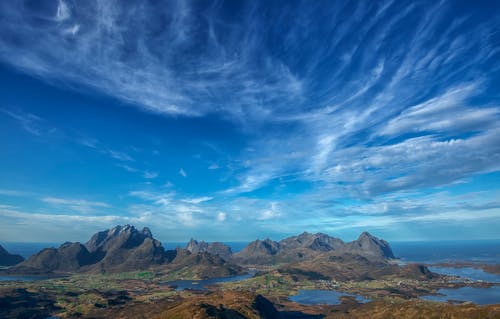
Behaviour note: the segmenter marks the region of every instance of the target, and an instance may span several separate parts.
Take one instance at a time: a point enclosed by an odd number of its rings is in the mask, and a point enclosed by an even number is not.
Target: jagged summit
[[[296,236],[289,237],[284,239],[279,242],[280,246],[288,248],[299,249],[309,249],[317,251],[331,251],[336,249],[344,244],[342,240],[328,235],[323,233],[318,233],[314,234],[306,232]]]
[[[389,243],[384,240],[378,238],[365,231],[366,232],[361,233],[357,240],[347,243],[343,249],[344,253],[345,252],[353,253],[365,256],[371,258],[395,258]]]
[[[119,225],[112,228],[94,234],[86,244],[66,242],[58,248],[47,248],[34,255],[14,268],[13,271],[26,272],[73,272],[77,271],[90,272],[115,272],[147,269],[155,265],[160,265],[171,260],[175,257],[165,251],[160,242],[153,237],[149,228],[138,229],[131,225]]]
[[[107,273],[126,272],[143,270],[172,271],[184,271],[191,274],[195,273],[201,277],[222,276],[237,274],[242,272],[242,268],[227,261],[232,253],[229,247],[221,243],[206,243],[193,240],[191,244],[191,251],[180,248],[176,250],[165,250],[160,242],[154,238],[150,229],[145,227],[141,230],[131,225],[119,225],[112,228],[95,233],[85,244],[67,242],[56,248],[45,248],[25,261],[8,270],[12,274],[64,274],[77,272],[84,273]]]
[[[245,264],[260,264],[280,262],[294,262],[316,257],[326,253],[342,254],[346,253],[360,255],[372,259],[378,259],[395,258],[388,243],[373,236],[367,232],[363,232],[356,241],[346,243],[340,239],[328,235],[323,233],[315,233],[304,232],[298,235],[285,238],[278,242],[269,239],[253,241],[241,251],[233,255],[233,259],[238,262]]]
[[[267,238],[263,240],[258,239],[250,243],[241,251],[233,254],[230,247],[220,242],[208,243],[204,241],[198,241],[192,238],[184,249],[180,248],[172,251],[166,251],[160,242],[154,238],[150,229],[145,227],[141,230],[131,225],[119,225],[112,228],[95,233],[85,244],[66,242],[58,248],[51,248],[45,249],[12,268],[14,272],[34,273],[51,272],[113,272],[134,271],[162,267],[171,263],[183,268],[189,267],[190,262],[204,269],[212,267],[222,267],[226,269],[237,269],[233,264],[248,265],[259,265],[281,263],[299,262],[313,259],[319,256],[335,255],[339,256],[344,254],[357,255],[373,260],[383,260],[395,257],[387,242],[374,236],[367,232],[363,232],[355,241],[345,243],[340,239],[321,233],[312,233],[306,232],[277,241]]]
[[[140,231],[133,226],[128,224],[123,226],[119,225],[107,230],[96,233],[91,238],[85,245],[90,252],[94,252],[99,250],[103,250],[105,251],[117,246],[123,246],[129,248],[136,247],[142,244],[146,239],[150,239],[156,242],[157,245],[161,246],[161,243],[153,239],[152,233],[149,228],[145,227]]]
[[[206,252],[211,254],[216,255],[226,260],[230,258],[232,254],[232,251],[230,247],[220,242],[206,243],[208,242],[202,241],[198,242],[198,241],[192,238],[191,239],[186,246],[186,250],[192,253],[204,253]]]

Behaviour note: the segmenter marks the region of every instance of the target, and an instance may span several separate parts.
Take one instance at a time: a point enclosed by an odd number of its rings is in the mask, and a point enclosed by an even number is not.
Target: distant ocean
[[[420,242],[391,242],[390,244],[395,256],[404,261],[410,262],[434,263],[463,261],[461,262],[475,262],[493,264],[500,264],[500,240],[475,240],[473,241],[442,241]]]
[[[391,242],[390,244],[396,257],[406,262],[440,263],[441,262],[455,262],[459,261],[466,262],[476,262],[494,264],[500,264],[500,240],[476,240],[472,241],[438,241],[416,242]],[[0,244],[4,247],[11,253],[19,254],[26,258],[44,248],[51,247],[58,247],[60,243],[19,243],[5,242]],[[249,242],[226,242],[231,248],[233,252],[241,251]],[[176,243],[165,243],[163,244],[166,249],[174,249],[177,247],[185,247],[187,243],[180,242]]]

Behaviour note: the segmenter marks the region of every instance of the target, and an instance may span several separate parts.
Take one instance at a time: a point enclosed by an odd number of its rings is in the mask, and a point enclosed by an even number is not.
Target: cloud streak
[[[53,0],[35,6],[28,2],[0,2],[0,61],[56,85],[100,92],[152,113],[172,117],[193,117],[230,123],[244,141],[236,144],[225,131],[223,138],[236,145],[229,151],[220,151],[211,140],[205,143],[218,158],[204,159],[203,169],[219,180],[213,193],[175,193],[171,184],[168,190],[153,186],[162,176],[187,189],[204,173],[192,163],[194,157],[184,162],[169,163],[169,168],[139,166],[159,163],[128,147],[109,147],[97,140],[82,138],[79,144],[103,155],[123,170],[141,176],[146,182],[127,195],[135,202],[129,206],[130,218],[147,221],[159,218],[180,228],[196,229],[204,224],[216,221],[219,227],[245,221],[258,230],[275,227],[282,232],[292,232],[299,228],[324,222],[333,230],[372,225],[385,226],[415,222],[476,220],[469,213],[483,206],[477,216],[494,220],[499,213],[494,201],[478,203],[468,197],[458,204],[450,194],[436,195],[437,189],[451,187],[500,170],[500,99],[498,94],[500,49],[498,45],[498,9],[483,5],[469,11],[452,2],[346,1],[284,4],[275,2],[251,1],[234,4],[214,2],[166,1],[157,6],[139,1],[116,2],[100,0],[81,2]],[[44,120],[36,115],[1,108],[0,113],[18,122],[23,129],[33,135],[40,136],[51,130]],[[47,197],[45,203],[87,211],[105,207],[82,201]],[[182,151],[172,153],[172,161],[182,160]],[[442,206],[431,206],[430,200],[437,200]],[[278,221],[285,218],[291,222],[283,224]]]

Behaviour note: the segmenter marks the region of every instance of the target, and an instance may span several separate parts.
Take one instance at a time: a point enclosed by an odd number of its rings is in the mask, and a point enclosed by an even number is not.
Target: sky
[[[27,0],[0,2],[0,241],[21,242],[85,241],[95,232],[121,224],[150,227],[155,237],[165,242],[181,242],[194,238],[211,241],[244,241],[267,237],[278,239],[305,231],[322,232],[351,241],[365,230],[391,241],[420,240],[500,239],[500,5],[495,1],[109,1]]]

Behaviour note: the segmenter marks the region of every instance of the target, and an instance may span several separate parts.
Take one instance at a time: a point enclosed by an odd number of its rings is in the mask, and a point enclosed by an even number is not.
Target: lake
[[[494,286],[490,288],[482,288],[464,287],[456,289],[441,289],[437,292],[441,295],[434,295],[422,296],[421,299],[433,301],[445,302],[449,301],[459,301],[463,302],[467,301],[482,305],[500,303],[500,286]],[[500,283],[500,275],[487,273],[481,269],[472,268],[472,267],[457,268],[449,267],[428,267],[432,271],[441,274],[456,276],[475,281],[483,281],[495,283]]]
[[[500,275],[488,273],[483,270],[478,268],[468,267],[459,268],[449,267],[438,267],[430,266],[429,269],[433,272],[446,275],[458,276],[465,279],[469,279],[475,281],[484,281],[494,283],[500,283]]]
[[[0,281],[40,281],[44,280],[53,279],[57,277],[41,276],[0,276]]]
[[[468,301],[477,304],[481,305],[496,304],[500,303],[500,286],[494,286],[489,288],[482,288],[464,287],[456,289],[442,289],[438,290],[439,295],[434,295],[422,296],[421,299],[433,301],[445,302],[450,301],[461,301],[463,302]]]
[[[360,303],[365,303],[370,301],[370,299],[358,295],[340,292],[333,290],[299,290],[299,293],[296,295],[290,296],[289,299],[294,302],[305,305],[316,305],[320,304],[335,305],[339,305],[341,302],[340,298],[343,296],[348,296],[355,297],[356,301]]]
[[[208,286],[209,286],[221,283],[241,281],[253,277],[255,273],[249,273],[247,274],[229,277],[216,278],[201,280],[179,280],[167,282],[163,283],[171,286],[175,286],[177,291],[182,290],[190,289],[201,290],[206,290]]]

